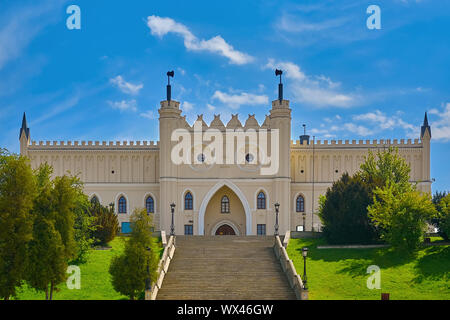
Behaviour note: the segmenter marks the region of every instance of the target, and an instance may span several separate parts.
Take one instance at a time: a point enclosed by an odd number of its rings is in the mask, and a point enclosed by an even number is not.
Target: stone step
[[[157,299],[182,300],[186,299],[203,300],[217,300],[226,299],[237,300],[260,299],[271,299],[278,300],[295,299],[295,294],[290,287],[278,261],[275,257],[273,250],[274,238],[270,237],[248,236],[250,237],[234,236],[176,236],[176,249],[174,257],[170,264],[168,272],[164,279],[162,287],[158,293]]]

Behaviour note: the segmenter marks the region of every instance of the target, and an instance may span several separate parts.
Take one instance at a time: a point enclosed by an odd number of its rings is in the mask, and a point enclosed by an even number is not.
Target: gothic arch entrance
[[[225,185],[217,190],[208,202],[205,209],[204,220],[204,234],[217,235],[246,235],[246,215],[244,207],[240,199],[232,189]]]
[[[210,235],[213,227],[221,221],[234,219],[236,217],[240,215],[233,207],[233,203],[237,204],[240,203],[243,211],[243,219],[239,220],[243,222],[232,221],[239,230],[239,235],[252,235],[252,223],[251,210],[248,202],[242,191],[231,181],[226,179],[220,181],[212,188],[208,192],[203,199],[199,211],[199,224],[198,235]],[[213,215],[208,214],[214,211],[208,208],[213,197],[217,195],[217,199],[221,194],[217,192],[224,187],[227,187],[237,199],[230,199],[230,214],[224,214],[218,213],[218,208]],[[214,214],[219,215],[220,218],[215,221],[211,218]]]

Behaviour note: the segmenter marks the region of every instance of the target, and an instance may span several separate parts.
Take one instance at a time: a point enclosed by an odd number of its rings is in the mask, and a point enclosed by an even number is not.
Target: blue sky
[[[436,179],[432,190],[450,190],[450,171],[446,162],[450,157],[450,2],[435,0],[337,1],[126,1],[50,0],[46,1],[1,0],[0,7],[0,146],[15,152],[19,151],[18,134],[23,112],[27,113],[32,140],[158,140],[158,103],[165,98],[166,72],[174,69],[173,98],[181,102],[184,112],[191,123],[202,113],[207,123],[218,113],[225,123],[237,112],[242,122],[253,113],[261,124],[270,108],[270,102],[277,97],[277,80],[272,70],[276,67],[284,69],[285,98],[290,100],[293,113],[292,139],[297,139],[306,123],[308,133],[319,139],[357,139],[418,138],[425,111],[428,111],[432,132],[431,176]],[[71,3],[81,7],[81,30],[68,30],[66,26],[66,9]],[[376,3],[381,9],[381,30],[368,30],[366,7]]]

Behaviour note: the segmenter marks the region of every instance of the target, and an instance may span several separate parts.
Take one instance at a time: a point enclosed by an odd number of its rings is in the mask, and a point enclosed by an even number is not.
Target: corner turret
[[[27,126],[26,115],[24,111],[23,117],[22,124],[19,135],[20,147],[20,154],[22,155],[26,155],[28,146],[30,143],[30,130]]]

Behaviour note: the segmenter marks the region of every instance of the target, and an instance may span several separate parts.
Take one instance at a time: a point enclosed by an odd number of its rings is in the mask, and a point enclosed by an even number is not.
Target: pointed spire
[[[429,125],[427,116],[427,112],[425,112],[424,120],[423,124],[421,128],[421,139],[423,138],[426,131],[427,129],[428,131],[431,139],[431,127]]]
[[[26,114],[24,111],[23,117],[22,124],[19,135],[19,139],[21,138],[22,134],[26,134],[25,135],[28,141],[30,133],[30,129],[27,127]]]
[[[427,126],[426,127],[430,125],[428,125],[427,112],[425,112],[424,120],[423,125],[423,126]]]

